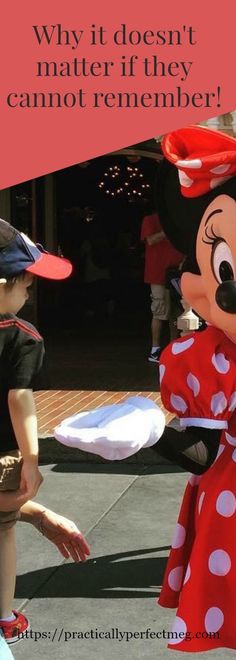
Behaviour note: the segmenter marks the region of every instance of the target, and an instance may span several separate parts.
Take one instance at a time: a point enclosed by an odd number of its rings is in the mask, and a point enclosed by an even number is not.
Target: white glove
[[[54,436],[61,443],[71,447],[75,447],[91,453],[95,453],[108,460],[121,460],[134,454],[142,448],[151,446],[159,440],[163,433],[165,425],[165,416],[161,409],[150,399],[140,396],[129,397],[124,403],[106,406],[87,412],[83,412],[63,420],[54,430]]]

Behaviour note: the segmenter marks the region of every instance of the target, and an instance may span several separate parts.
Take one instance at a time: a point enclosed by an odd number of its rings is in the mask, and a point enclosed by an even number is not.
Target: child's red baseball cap
[[[49,279],[60,280],[68,278],[72,271],[72,265],[69,260],[62,257],[56,256],[45,251],[41,245],[33,243],[29,237],[17,230],[5,220],[0,219],[0,278],[10,278],[18,275],[23,271],[28,271],[35,275]]]

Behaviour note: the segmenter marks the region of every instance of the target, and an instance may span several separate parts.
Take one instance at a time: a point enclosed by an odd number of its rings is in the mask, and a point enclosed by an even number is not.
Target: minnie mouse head
[[[181,278],[181,289],[184,297],[199,314],[209,323],[221,329],[236,342],[236,140],[224,134],[201,127],[190,127],[178,130],[165,136],[162,145],[165,158],[158,182],[158,208],[161,222],[166,233],[174,245],[187,255],[185,270]]]

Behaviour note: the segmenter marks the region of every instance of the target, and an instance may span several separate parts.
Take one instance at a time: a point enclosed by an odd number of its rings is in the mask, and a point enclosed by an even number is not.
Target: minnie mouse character
[[[235,486],[236,462],[236,140],[221,133],[198,127],[188,127],[174,132],[164,137],[163,148],[165,159],[158,192],[158,209],[163,228],[175,247],[188,255],[181,279],[181,289],[184,298],[207,323],[205,330],[187,335],[169,345],[161,354],[160,373],[162,399],[166,408],[180,417],[181,432],[166,428],[162,437],[155,447],[159,452],[193,472],[187,485],[167,566],[159,602],[163,607],[178,607],[169,647],[176,650],[194,652],[206,651],[218,647],[236,648],[236,635],[234,629],[234,614],[236,610],[236,555],[234,546],[236,535],[236,490]],[[179,175],[181,190],[176,180]]]

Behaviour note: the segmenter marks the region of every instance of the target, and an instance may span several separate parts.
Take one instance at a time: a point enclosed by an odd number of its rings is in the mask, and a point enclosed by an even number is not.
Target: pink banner
[[[0,188],[4,188],[25,180],[45,174],[164,133],[168,130],[216,116],[235,109],[236,105],[233,69],[232,47],[235,37],[234,0],[228,0],[226,10],[218,9],[214,0],[204,3],[192,3],[186,0],[176,3],[169,1],[160,4],[153,0],[140,4],[131,0],[122,0],[114,4],[106,1],[80,3],[76,0],[69,0],[64,4],[51,0],[35,3],[30,0],[23,0],[19,3],[9,0],[3,3],[4,15],[1,21],[1,55],[3,71],[1,89],[1,158]]]

